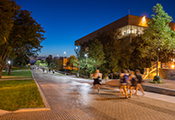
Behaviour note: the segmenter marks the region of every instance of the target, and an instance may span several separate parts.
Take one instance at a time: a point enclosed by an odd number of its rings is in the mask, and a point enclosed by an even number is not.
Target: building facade
[[[107,32],[111,30],[112,29],[119,29],[121,31],[121,35],[123,35],[120,37],[123,37],[127,35],[131,35],[131,36],[139,34],[143,34],[143,30],[144,30],[149,27],[148,26],[147,24],[149,20],[151,20],[150,18],[146,18],[144,15],[143,17],[131,15],[126,15],[128,16],[125,16],[105,26],[89,34],[75,41],[75,45],[78,46],[85,43],[85,42],[89,42],[87,41],[91,40],[104,32]],[[170,23],[169,25],[171,29],[175,31],[175,23]]]

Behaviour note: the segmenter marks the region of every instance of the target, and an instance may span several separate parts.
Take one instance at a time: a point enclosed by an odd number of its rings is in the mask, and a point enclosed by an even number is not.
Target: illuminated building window
[[[122,32],[125,34],[122,35],[127,35],[127,32],[126,31]]]
[[[143,29],[144,31],[145,27],[130,25],[126,25],[128,26],[125,26],[121,28],[120,29],[123,36],[130,34],[143,34]]]
[[[128,29],[127,32],[129,35],[131,33],[130,29]]]

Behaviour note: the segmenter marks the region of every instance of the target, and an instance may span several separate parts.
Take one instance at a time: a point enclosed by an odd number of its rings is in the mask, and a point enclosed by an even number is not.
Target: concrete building
[[[143,34],[143,30],[147,28],[148,28],[147,22],[151,19],[150,18],[146,18],[144,15],[143,17],[131,15],[126,15],[128,16],[125,16],[105,26],[89,34],[75,41],[75,45],[80,46],[78,45],[83,44],[89,40],[91,40],[96,37],[99,35],[97,34],[101,34],[101,33],[110,31],[112,29],[118,29],[120,30],[123,37],[127,35],[134,36],[132,35]],[[170,23],[169,25],[171,29],[175,31],[175,23]]]

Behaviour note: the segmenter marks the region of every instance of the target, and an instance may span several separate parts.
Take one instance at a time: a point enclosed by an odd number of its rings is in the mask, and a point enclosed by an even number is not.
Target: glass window
[[[121,32],[123,36],[129,34],[143,34],[143,30],[146,28],[143,27],[131,25],[127,25],[127,26],[120,28]]]

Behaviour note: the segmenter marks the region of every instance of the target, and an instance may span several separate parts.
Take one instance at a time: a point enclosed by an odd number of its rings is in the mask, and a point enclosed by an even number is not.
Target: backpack
[[[138,83],[142,83],[143,81],[143,79],[141,75],[136,75],[137,79],[138,79]]]
[[[129,80],[129,76],[125,74],[124,74],[122,83],[129,83],[127,81]]]
[[[98,81],[101,82],[102,81],[101,77],[98,77]]]

